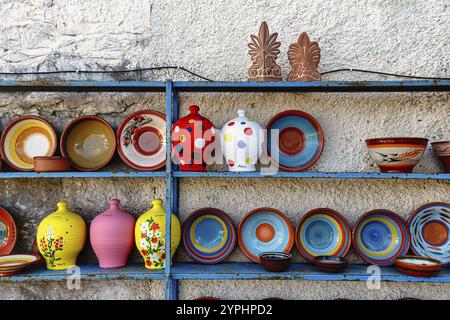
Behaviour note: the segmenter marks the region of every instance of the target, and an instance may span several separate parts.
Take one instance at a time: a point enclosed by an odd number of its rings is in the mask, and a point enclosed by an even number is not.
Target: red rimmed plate
[[[143,171],[150,171],[160,169],[165,165],[166,159],[166,152],[165,148],[166,140],[166,117],[162,113],[151,110],[143,110],[134,113],[127,117],[121,124],[117,133],[117,144],[118,152],[123,161],[133,168]]]
[[[334,210],[327,208],[320,208],[309,211],[300,218],[295,231],[295,242],[298,249],[302,256],[310,262],[314,262],[316,256],[330,256],[345,257],[351,246],[351,229],[347,221],[342,214]]]
[[[40,255],[34,254],[14,254],[12,255],[0,256],[0,276],[12,276],[20,273],[25,268],[31,265],[38,263],[41,259]]]
[[[267,152],[272,162],[276,164],[280,168],[287,171],[303,171],[315,164],[321,155],[324,145],[324,134],[317,120],[306,112],[295,110],[287,110],[276,115],[266,124],[267,134]]]
[[[259,255],[264,252],[280,252],[289,253],[294,243],[294,233],[292,225],[288,218],[284,214],[277,210],[272,208],[258,208],[247,213],[240,222],[238,229],[238,242],[241,250],[252,262],[260,263],[260,259]]]
[[[15,245],[17,237],[17,231],[15,223],[11,215],[4,209],[0,207],[0,256],[9,255],[12,251]]]
[[[14,120],[9,123],[1,135],[1,143],[0,150],[3,160],[12,168],[19,171],[32,171],[34,167],[34,163],[33,158],[39,156],[53,156],[56,150],[57,144],[57,137],[53,128],[49,122],[37,116],[27,115]]]

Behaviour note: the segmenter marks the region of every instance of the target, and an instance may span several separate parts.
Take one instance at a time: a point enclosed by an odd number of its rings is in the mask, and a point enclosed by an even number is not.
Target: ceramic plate
[[[156,170],[165,166],[166,156],[166,152],[165,148],[166,140],[166,119],[164,115],[158,112],[150,110],[144,110],[133,113],[122,122],[119,128],[117,135],[118,151],[121,158],[125,162],[130,166],[138,170],[147,171]]]
[[[272,161],[284,170],[291,171],[302,171],[312,166],[319,158],[322,152],[324,144],[324,136],[321,128],[318,122],[310,115],[304,112],[295,110],[289,110],[278,114],[271,119],[266,126],[267,132],[267,151]],[[276,133],[270,130],[278,129],[278,139],[276,139]]]
[[[72,160],[72,166],[82,171],[93,171],[104,167],[112,158],[114,154],[116,146],[114,131],[107,121],[101,118],[94,116],[83,116],[76,119],[69,123],[65,129],[61,138],[60,145],[63,156],[68,157]]]
[[[183,224],[182,244],[186,252],[191,258],[197,262],[207,264],[213,264],[218,263],[224,260],[231,254],[236,242],[236,232],[232,221],[227,214],[220,210],[213,208],[204,208],[195,211],[188,216]]]
[[[438,260],[445,265],[450,265],[450,203],[435,202],[426,204],[416,209],[411,215],[408,221],[408,225],[411,236],[411,245],[412,249],[416,255],[432,258]]]
[[[51,156],[55,153],[57,145],[57,137],[51,125],[44,119],[34,116],[24,116],[10,122],[3,132],[1,139],[1,153],[2,157],[12,169],[23,171],[32,171],[34,167],[34,163],[33,158],[37,156]]]
[[[310,211],[302,217],[297,225],[295,233],[295,239],[296,245],[301,254],[309,261],[313,263],[315,256],[334,256],[345,257],[351,245],[351,229],[346,219],[339,213],[333,210],[326,208],[321,208]]]
[[[393,265],[396,257],[405,255],[408,252],[410,244],[410,236],[406,224],[403,219],[392,211],[381,209],[368,212],[359,218],[353,229],[353,244],[360,257],[369,263],[381,266],[388,266]]]
[[[247,213],[241,221],[238,230],[238,239],[239,245],[243,253],[251,260],[257,263],[260,263],[259,255],[264,252],[282,252],[289,253],[294,243],[294,234],[292,226],[290,222],[284,214],[277,210],[270,208],[259,208]]]
[[[0,256],[6,255],[10,254],[14,247],[16,242],[17,235],[17,231],[15,223],[13,219],[9,213],[4,209],[0,207]]]
[[[11,276],[19,273],[26,267],[32,264],[36,263],[40,260],[40,256],[32,254],[16,254],[12,255],[0,256],[0,276]]]

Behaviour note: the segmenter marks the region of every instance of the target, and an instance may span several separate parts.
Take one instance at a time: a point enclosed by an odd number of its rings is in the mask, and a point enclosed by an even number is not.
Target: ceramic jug
[[[96,216],[92,222],[90,228],[90,241],[93,249],[99,261],[100,268],[116,268],[126,266],[129,255],[134,246],[134,233],[135,219],[128,213],[120,209],[120,201],[117,199],[111,199],[109,202],[109,208],[104,212]]]
[[[165,253],[165,221],[166,213],[161,199],[156,199],[152,201],[153,207],[148,211],[140,216],[137,221],[135,227],[135,239],[137,247],[144,259],[146,268],[151,269],[163,269],[165,266],[166,251]],[[180,242],[181,232],[180,222],[175,215],[171,214],[171,256],[173,256]]]
[[[242,109],[237,110],[238,117],[227,122],[223,127],[221,131],[221,139],[222,151],[229,169],[229,171],[255,171],[256,167],[255,166],[263,150],[264,135],[261,126],[247,117],[247,112]]]
[[[77,258],[84,246],[86,237],[86,226],[82,217],[76,213],[69,211],[67,202],[58,202],[56,211],[50,214],[42,220],[38,227],[37,236],[37,241],[40,252],[45,259],[47,264],[47,268],[51,270],[64,270],[76,265]]]
[[[196,104],[189,107],[189,114],[175,122],[172,129],[172,158],[176,164],[180,164],[180,171],[206,171],[206,165],[205,160],[212,157],[211,156],[212,149],[208,146],[215,140],[215,130],[211,121],[210,121],[199,114],[199,108]]]

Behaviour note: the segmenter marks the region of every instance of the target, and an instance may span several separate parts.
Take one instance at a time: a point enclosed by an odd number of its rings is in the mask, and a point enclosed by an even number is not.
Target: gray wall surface
[[[342,68],[358,68],[435,77],[448,77],[450,73],[450,4],[448,0],[410,1],[354,0],[309,1],[279,0],[246,1],[178,0],[173,1],[129,0],[68,1],[56,0],[4,1],[0,5],[0,71],[95,70],[115,70],[167,65],[183,66],[214,80],[245,81],[250,62],[247,45],[251,34],[257,33],[261,21],[267,20],[271,32],[278,32],[282,46],[278,60],[285,78],[289,70],[287,48],[302,31],[307,31],[312,39],[318,40],[322,51],[321,71]],[[219,128],[236,114],[237,109],[246,108],[253,119],[263,125],[279,111],[297,109],[308,112],[320,122],[325,134],[325,150],[312,170],[329,172],[364,171],[378,172],[378,168],[370,161],[364,142],[366,138],[384,136],[424,136],[432,141],[450,138],[449,94],[381,94],[185,94],[181,96],[182,116],[191,103],[199,104],[202,114]],[[285,213],[295,225],[302,214],[317,207],[330,207],[343,213],[352,225],[364,212],[377,208],[391,209],[406,218],[415,207],[430,201],[450,201],[450,183],[437,181],[307,180],[285,179],[244,180],[184,179],[180,185],[180,220],[197,208],[212,206],[228,212],[237,225],[244,213],[261,206],[274,207]],[[108,199],[114,197],[121,199],[124,208],[136,216],[150,208],[152,198],[164,196],[164,185],[161,179],[103,179],[97,180],[46,179],[0,181],[0,204],[13,214],[19,228],[19,239],[16,251],[27,250],[32,246],[39,221],[54,208],[57,200],[66,199],[73,210],[82,214],[89,221],[106,208]],[[181,281],[179,288],[180,299],[190,299],[206,295],[238,299],[256,299],[276,296],[289,299],[332,299],[340,297],[359,299],[395,299],[407,296],[421,298],[450,299],[450,285],[436,284],[383,283],[379,290],[368,290],[364,282],[240,281]],[[0,129],[17,116],[28,114],[40,115],[52,122],[59,135],[70,119],[82,115],[99,115],[111,122],[115,128],[131,112],[147,108],[165,112],[165,96],[158,94],[104,94],[24,93],[20,94],[2,94],[0,98]],[[163,299],[163,285],[157,281],[83,281],[81,290],[68,290],[63,283],[0,283],[0,298],[5,299],[102,299]],[[174,71],[155,71],[136,74],[91,76],[79,75],[60,75],[41,77],[36,79],[110,79],[163,80],[169,77],[178,80],[198,80],[188,74]],[[390,78],[345,72],[324,76],[324,80],[385,80]],[[438,172],[440,168],[429,147],[415,172]],[[79,262],[96,261],[88,244]],[[248,261],[237,247],[229,261]],[[349,257],[352,262],[362,262],[352,250]],[[189,260],[180,248],[177,253],[179,260]],[[37,77],[2,77],[6,79],[29,80]],[[295,248],[295,261],[303,261]],[[131,260],[141,261],[135,251]]]

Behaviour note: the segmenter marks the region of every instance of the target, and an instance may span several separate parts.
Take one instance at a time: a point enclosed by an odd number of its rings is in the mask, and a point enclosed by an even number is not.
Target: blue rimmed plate
[[[424,205],[416,209],[411,215],[408,221],[408,225],[411,236],[411,248],[416,255],[432,258],[438,260],[445,265],[450,265],[450,204],[441,202],[433,202]]]
[[[297,225],[295,233],[295,239],[296,245],[301,254],[309,261],[313,263],[316,256],[332,256],[345,257],[349,250],[351,245],[351,229],[346,219],[339,212],[326,208],[319,208],[306,213],[300,220]]]
[[[399,215],[389,210],[378,209],[367,212],[359,218],[354,227],[352,235],[354,248],[362,259],[371,264],[382,266],[389,266],[394,264],[396,257],[406,255],[410,246],[410,235],[405,222]]]
[[[247,213],[241,221],[238,228],[238,242],[241,250],[252,262],[260,263],[259,255],[264,252],[280,252],[289,253],[292,248],[294,241],[294,234],[292,225],[285,215],[276,209],[270,208],[259,208]]]
[[[205,264],[213,264],[218,263],[224,260],[231,254],[236,242],[236,233],[234,225],[229,216],[221,210],[214,208],[203,208],[195,211],[188,216],[183,224],[182,243],[186,252],[194,261]]]
[[[287,110],[276,115],[266,124],[267,134],[267,151],[272,162],[282,169],[288,171],[302,171],[312,166],[319,158],[322,152],[324,144],[324,134],[317,120],[307,113],[296,110]]]

